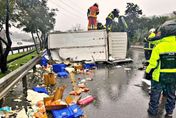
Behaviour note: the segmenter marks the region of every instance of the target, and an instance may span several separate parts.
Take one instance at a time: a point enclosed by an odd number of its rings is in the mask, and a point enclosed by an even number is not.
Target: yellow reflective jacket
[[[155,46],[161,42],[161,40],[157,40],[153,41],[151,40],[152,41],[148,41]],[[155,33],[151,33],[148,38],[149,39],[151,39],[155,37],[157,35]]]
[[[149,38],[145,39],[144,46],[144,50],[152,50],[155,45],[155,41],[150,41],[147,39],[151,39],[155,37],[155,33],[151,33],[148,37]]]
[[[152,53],[151,57],[149,61],[149,64],[146,69],[146,73],[150,73],[152,70],[153,68],[154,70],[152,74],[152,79],[155,81],[159,82],[160,74],[161,72],[170,73],[176,73],[176,68],[168,69],[160,69],[161,63],[160,58],[160,54],[171,53],[176,53],[176,36],[167,36],[169,37],[165,37],[160,40],[162,40],[159,44],[154,47]]]
[[[153,33],[149,33],[151,34],[147,37],[150,39],[155,37],[155,33],[151,32]]]
[[[111,19],[112,20],[116,17],[114,15],[111,11],[111,13],[109,13],[107,18]]]

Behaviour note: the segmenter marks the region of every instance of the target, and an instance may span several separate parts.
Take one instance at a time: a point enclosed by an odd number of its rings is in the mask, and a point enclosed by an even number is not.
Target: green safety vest
[[[163,41],[161,42],[153,48],[152,54],[149,61],[149,64],[146,69],[146,73],[151,73],[149,72],[153,71],[152,75],[152,79],[155,81],[159,82],[159,81],[164,79],[171,80],[175,80],[176,82],[176,36],[170,36],[160,39]]]
[[[111,11],[111,14],[110,12],[107,18],[111,19],[112,20],[116,17],[114,15]]]

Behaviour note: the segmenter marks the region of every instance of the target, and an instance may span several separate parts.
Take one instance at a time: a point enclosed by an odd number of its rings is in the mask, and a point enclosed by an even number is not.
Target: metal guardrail
[[[39,61],[43,55],[46,51],[45,49],[39,56],[34,58],[27,63],[20,67],[14,71],[12,72],[0,79],[0,99],[2,99],[10,90],[15,85],[27,75],[28,71],[32,69]]]
[[[23,53],[25,50],[24,50],[26,47],[27,51],[29,51],[28,53],[26,54],[24,54],[15,58],[13,58],[7,61],[7,63],[13,62],[14,61],[18,59],[28,55],[36,51],[32,49],[35,48],[35,45],[25,45],[27,46],[13,47],[11,49],[11,54],[12,52],[12,55],[14,50],[18,50],[18,53],[20,53],[20,49],[23,49]],[[36,45],[39,46],[39,44]],[[28,50],[32,50],[30,51]]]
[[[28,50],[26,51],[31,50],[35,48],[35,45],[33,43],[32,45],[28,45],[22,46],[11,47],[11,51],[12,55],[14,50],[15,52],[17,49],[18,53],[19,53],[22,48],[24,53],[25,49],[26,49]],[[38,46],[39,46],[39,44],[35,44]]]
[[[34,47],[36,45],[25,45],[27,46],[23,46],[11,47],[12,50],[17,50],[27,48]]]
[[[22,48],[24,53],[26,48],[28,50],[26,51],[34,49],[35,47],[34,43],[33,45],[27,45],[23,46],[11,47],[11,52],[13,55],[13,51],[17,50],[18,52],[19,54],[20,52],[20,51]],[[38,44],[35,45],[39,48],[38,46],[40,45]]]
[[[25,47],[28,51],[29,50],[35,47],[34,43],[33,45],[29,45],[21,46],[11,47],[11,51],[13,55],[13,51],[18,50],[19,53],[20,49],[23,49],[24,51]],[[37,43],[37,45],[38,45],[38,44]]]

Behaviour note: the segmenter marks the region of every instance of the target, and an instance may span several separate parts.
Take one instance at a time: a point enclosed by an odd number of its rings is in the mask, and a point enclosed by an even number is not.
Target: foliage
[[[33,38],[35,44],[35,42],[34,35],[32,34],[36,33],[39,41],[40,43],[40,48],[45,47],[43,46],[45,41],[46,37],[45,37],[48,32],[54,28],[55,20],[54,16],[57,15],[54,13],[58,10],[56,9],[52,9],[50,10],[47,6],[47,1],[45,0],[17,0],[17,6],[18,11],[16,15],[16,18],[18,22],[17,27],[17,28],[21,28],[26,32],[27,32],[31,33]],[[41,36],[40,38],[39,34],[40,32]]]
[[[53,29],[54,27],[55,21],[55,17],[54,19],[56,9],[53,9],[49,10],[49,9],[46,5],[47,1],[43,0],[42,1],[36,0],[29,0],[24,2],[24,0],[17,0],[18,8],[18,13],[16,17],[19,22],[17,26],[19,28],[23,28],[24,31],[33,33],[37,33],[39,29],[42,33],[46,33]]]
[[[133,19],[138,18],[141,14],[142,16],[142,11],[137,4],[131,3],[127,3],[127,8],[126,6],[127,9],[125,11],[125,16],[126,14],[129,18]]]
[[[6,0],[0,0],[0,32],[3,28],[4,23],[5,25],[6,15]],[[12,16],[15,4],[15,0],[10,0],[9,2],[10,16]]]
[[[1,48],[0,55],[0,69],[2,73],[4,73],[8,70],[7,63],[7,57],[9,53],[9,52],[11,49],[12,41],[11,41],[9,29],[10,25],[9,21],[13,18],[12,17],[13,10],[15,6],[15,0],[6,0],[2,1],[2,0],[0,2],[1,6],[0,9],[1,10],[0,15],[1,19],[0,17],[0,30],[1,32],[4,27],[2,26],[6,26],[5,27],[6,40],[5,37],[0,37],[0,50]],[[3,44],[5,44],[5,48],[4,49]]]
[[[0,50],[1,48],[0,55],[0,64],[1,72],[3,72],[7,71],[7,57],[9,52],[11,48],[11,42],[12,44],[9,34],[9,28],[11,25],[15,25],[18,28],[22,28],[24,31],[29,32],[31,33],[35,44],[34,33],[37,33],[38,38],[39,36],[39,32],[41,33],[43,37],[41,39],[39,38],[40,45],[42,48],[42,43],[45,41],[46,37],[45,37],[48,32],[54,28],[55,20],[54,16],[56,15],[55,13],[56,9],[52,9],[50,10],[47,6],[47,0],[0,0],[0,31],[2,30],[4,25],[6,26],[6,39],[0,38]],[[3,42],[6,46],[5,50],[3,50],[2,45]],[[37,50],[37,45],[36,48]]]
[[[166,16],[154,16],[150,17],[140,16],[142,15],[142,11],[137,4],[131,3],[127,3],[127,8],[125,12],[126,15],[125,20],[127,22],[128,26],[128,37],[130,42],[133,43],[138,42],[143,43],[143,41],[149,30],[149,29],[153,28],[157,28],[158,27],[165,22],[169,18]],[[119,32],[124,31],[124,30],[120,22],[119,23],[115,22],[113,22],[112,32],[113,31],[117,31]]]

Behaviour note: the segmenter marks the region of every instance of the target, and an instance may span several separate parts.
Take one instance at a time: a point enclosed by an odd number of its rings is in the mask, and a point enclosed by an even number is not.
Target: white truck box
[[[67,33],[53,33],[49,34],[48,45],[49,50],[50,48],[52,58],[55,60],[65,59],[67,58],[71,58],[75,61],[87,60],[100,61],[108,61],[108,51],[107,34],[105,30],[96,30],[92,31],[79,32]],[[127,34],[125,33],[121,33],[117,32],[119,33],[109,33],[109,53],[111,53],[112,57],[116,59],[125,59],[126,57],[126,53],[127,49],[122,49],[127,47]]]
[[[126,58],[127,50],[127,42],[128,44],[127,39],[127,33],[125,32],[110,32],[109,35],[109,52],[113,58],[118,59],[124,59]]]

